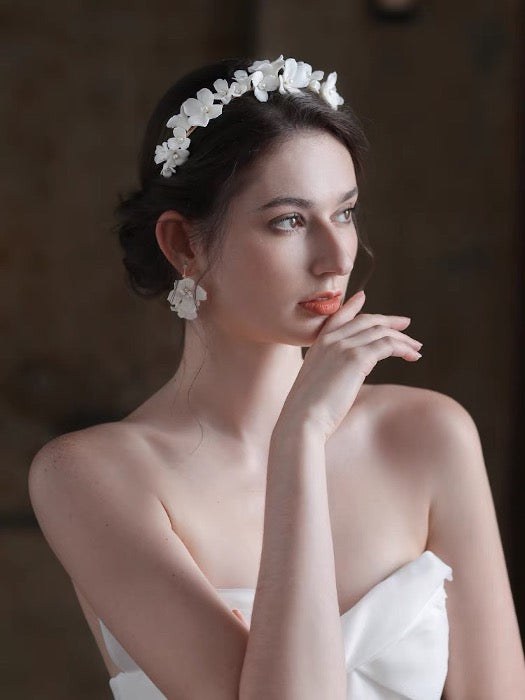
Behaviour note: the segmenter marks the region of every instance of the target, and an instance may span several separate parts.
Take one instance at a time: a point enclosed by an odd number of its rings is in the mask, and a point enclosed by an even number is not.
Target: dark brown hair
[[[254,62],[250,59],[228,59],[195,70],[178,80],[160,100],[148,122],[140,154],[139,170],[140,188],[121,199],[116,211],[118,222],[117,230],[124,255],[123,261],[133,290],[142,296],[151,297],[168,291],[180,275],[164,256],[156,241],[155,228],[159,216],[166,210],[176,210],[189,220],[210,258],[219,250],[229,203],[242,186],[247,168],[295,133],[302,130],[328,132],[345,145],[352,157],[358,183],[362,176],[367,142],[358,120],[350,108],[344,105],[335,110],[318,95],[308,90],[302,90],[300,94],[282,94],[277,90],[270,92],[268,101],[264,103],[257,100],[253,93],[248,93],[224,106],[222,114],[203,128],[197,127],[191,135],[190,156],[169,179],[160,175],[161,166],[154,162],[155,147],[173,135],[165,125],[169,118],[180,111],[182,103],[205,87],[213,91],[213,82],[221,77],[231,83],[235,70],[245,70]],[[347,291],[347,297],[363,288],[373,269],[373,252],[358,228],[359,249]]]

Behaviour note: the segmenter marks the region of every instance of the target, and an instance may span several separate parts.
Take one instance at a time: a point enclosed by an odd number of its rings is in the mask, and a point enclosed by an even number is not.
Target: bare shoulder
[[[146,478],[145,469],[148,461],[143,459],[149,446],[140,433],[121,420],[93,426],[56,437],[44,445],[33,458],[29,471],[28,480],[30,498],[38,520],[45,520],[50,508],[66,483],[72,488],[78,488],[79,493],[83,494],[87,483],[99,483],[107,489],[113,484],[123,483],[123,475],[127,484]]]
[[[368,436],[367,452],[375,457],[375,463],[381,465],[383,475],[405,485],[407,494],[425,510],[427,539],[430,535],[436,504],[447,500],[446,489],[454,489],[458,471],[468,469],[477,471],[477,481],[486,479],[479,437],[474,421],[466,409],[457,401],[448,395],[430,389],[394,384],[368,384],[362,396],[362,413]]]
[[[125,423],[117,421],[92,426],[55,437],[45,444],[36,454],[31,465],[30,474],[44,469],[43,465],[49,466],[61,463],[63,459],[82,452],[100,449],[109,442],[117,443],[120,435],[123,439],[126,428]]]
[[[458,401],[447,395],[431,389],[393,384],[368,384],[362,398],[373,427],[373,436],[378,450],[388,459],[418,466],[417,468],[440,474],[448,452],[453,451],[461,445],[465,447],[469,444],[471,449],[479,449],[479,437],[474,421],[468,412]]]
[[[376,410],[379,416],[384,417],[388,415],[393,418],[392,411],[403,420],[414,418],[418,416],[423,419],[430,417],[445,417],[453,414],[457,416],[460,412],[465,416],[469,416],[468,412],[458,401],[447,395],[432,389],[396,384],[366,384],[362,387],[367,390],[365,396],[370,405]]]

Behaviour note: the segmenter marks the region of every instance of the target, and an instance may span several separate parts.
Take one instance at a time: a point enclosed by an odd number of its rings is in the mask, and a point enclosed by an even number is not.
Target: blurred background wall
[[[363,222],[377,256],[376,270],[367,288],[366,311],[411,315],[411,333],[424,343],[422,360],[415,365],[387,359],[374,370],[370,383],[393,382],[427,387],[451,395],[469,410],[479,428],[519,615],[523,630],[523,552],[518,548],[524,498],[523,449],[523,247],[519,235],[525,218],[518,199],[519,165],[519,126],[522,26],[518,0],[460,0],[449,3],[422,0],[415,15],[395,20],[373,13],[367,0],[195,0],[191,3],[126,0],[47,1],[15,0],[0,5],[0,26],[3,54],[1,112],[2,145],[1,312],[0,419],[2,464],[0,474],[0,552],[2,587],[0,618],[4,624],[0,653],[5,663],[0,679],[2,695],[12,698],[109,698],[107,675],[66,575],[38,531],[27,495],[27,471],[34,453],[53,436],[94,423],[120,418],[157,389],[173,373],[176,330],[165,299],[145,303],[126,288],[111,215],[119,193],[135,186],[135,165],[141,133],[157,99],[172,82],[189,69],[218,58],[241,55],[272,59],[283,53],[339,75],[340,92],[362,117],[372,148],[362,206]]]

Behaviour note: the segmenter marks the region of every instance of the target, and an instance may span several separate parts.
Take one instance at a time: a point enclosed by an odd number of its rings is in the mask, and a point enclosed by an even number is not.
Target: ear
[[[190,242],[190,233],[191,227],[187,220],[178,212],[174,210],[170,210],[162,213],[157,221],[155,229],[155,233],[158,244],[163,253],[167,259],[176,269],[181,275],[185,264],[187,267],[186,276],[194,274],[197,262],[194,249]]]

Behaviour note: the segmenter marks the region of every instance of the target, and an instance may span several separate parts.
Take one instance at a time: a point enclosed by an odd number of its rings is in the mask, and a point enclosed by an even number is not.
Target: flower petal
[[[224,79],[218,79],[213,83],[214,89],[215,89],[217,93],[223,94],[227,94],[229,87],[228,82]]]
[[[191,116],[201,115],[203,110],[203,105],[198,99],[194,98],[188,98],[182,105],[182,109],[187,117],[193,117]],[[189,118],[188,120],[189,124],[191,125]]]
[[[207,299],[207,292],[199,285],[198,284],[196,291],[196,298],[198,302],[202,301]]]
[[[249,90],[248,86],[244,83],[236,81],[230,86],[230,90],[232,97],[240,97]]]
[[[268,92],[265,91],[256,87],[254,90],[254,94],[258,101],[264,102],[268,101]]]
[[[183,128],[187,130],[189,126],[186,115],[182,112],[172,116],[168,121],[166,125],[169,128],[173,128],[178,127]]]
[[[223,105],[213,105],[210,107],[208,107],[208,116],[210,119],[214,119],[219,116],[222,112]]]
[[[188,117],[189,124],[192,126],[207,126],[209,119],[206,114],[202,112]]]
[[[169,149],[166,141],[161,144],[156,146],[154,159],[155,163],[159,164],[167,160],[169,153]]]
[[[198,91],[196,96],[198,100],[207,106],[211,105],[213,102],[213,93],[207,88],[203,88]]]

